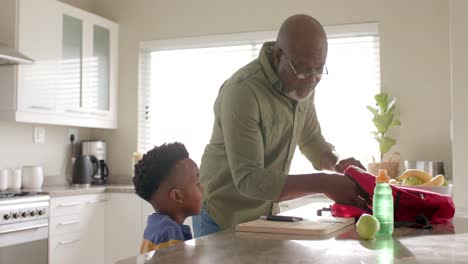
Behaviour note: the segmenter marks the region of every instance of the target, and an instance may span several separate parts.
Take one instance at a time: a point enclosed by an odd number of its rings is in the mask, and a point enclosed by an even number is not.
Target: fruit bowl
[[[452,190],[453,185],[451,184],[446,185],[448,186],[416,186],[418,185],[410,186],[401,186],[404,187],[416,189],[424,190],[442,194],[451,196],[453,195]]]

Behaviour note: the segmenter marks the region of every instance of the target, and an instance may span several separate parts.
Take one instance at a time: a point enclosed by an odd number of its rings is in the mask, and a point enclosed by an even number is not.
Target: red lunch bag
[[[392,189],[392,193],[394,200],[394,218],[396,227],[403,226],[426,228],[431,228],[430,224],[437,224],[446,222],[451,220],[455,213],[455,207],[452,199],[450,196],[428,191],[401,186],[394,185],[390,185]],[[350,166],[344,172],[345,176],[349,177],[357,183],[363,191],[367,193],[372,201],[374,189],[376,184],[375,179],[376,177],[368,172],[354,166]],[[342,217],[350,217],[359,218],[362,214],[367,213],[372,214],[371,208],[367,211],[351,205],[346,205],[335,203],[331,207],[331,212],[333,216]]]

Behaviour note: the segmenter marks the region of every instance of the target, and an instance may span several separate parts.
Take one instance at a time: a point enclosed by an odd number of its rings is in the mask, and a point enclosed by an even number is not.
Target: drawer
[[[70,233],[66,234],[60,235],[50,238],[49,245],[49,264],[77,263],[80,263],[81,255],[87,253],[82,250],[83,246],[82,237],[80,233]]]
[[[50,201],[50,217],[65,215],[78,214],[82,211],[84,204],[85,199],[82,198],[84,197],[78,196],[71,196],[67,197],[63,197],[53,198]]]
[[[81,216],[82,215],[73,214],[71,215],[55,216],[50,218],[50,226],[49,226],[51,237],[61,234],[73,232],[78,232],[82,230],[83,228],[83,220]]]
[[[61,197],[52,198],[50,202],[50,213],[51,217],[65,215],[78,214],[82,214],[84,210],[90,206],[101,203],[101,202],[105,201],[105,194],[93,194],[89,195],[81,195]]]

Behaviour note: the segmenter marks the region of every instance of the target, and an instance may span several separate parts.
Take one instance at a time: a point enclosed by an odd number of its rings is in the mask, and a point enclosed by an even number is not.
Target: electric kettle
[[[72,186],[89,186],[92,181],[93,175],[95,175],[97,171],[99,166],[99,162],[97,158],[93,155],[82,155],[75,159],[73,166],[73,170],[71,182]]]

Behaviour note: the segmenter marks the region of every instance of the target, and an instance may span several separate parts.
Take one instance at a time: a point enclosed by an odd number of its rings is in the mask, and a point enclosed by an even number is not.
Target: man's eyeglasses
[[[298,73],[286,55],[286,54],[283,53],[285,58],[289,65],[291,69],[295,75],[298,79],[303,80],[307,79],[313,76],[318,78],[322,78],[324,76],[322,75],[327,75],[328,73],[327,67],[324,65],[322,71],[314,69],[312,72],[308,73]]]

